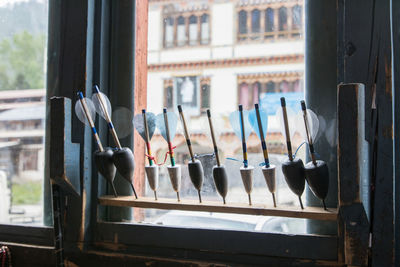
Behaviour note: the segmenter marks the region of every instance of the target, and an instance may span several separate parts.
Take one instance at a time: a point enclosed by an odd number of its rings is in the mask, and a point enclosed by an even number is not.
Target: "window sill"
[[[245,203],[231,203],[223,204],[220,202],[204,201],[200,203],[196,200],[188,200],[182,199],[179,202],[175,199],[160,198],[157,200],[147,197],[141,197],[137,200],[132,196],[122,196],[118,197],[108,196],[103,196],[98,199],[100,205],[109,206],[148,208],[171,210],[199,211],[208,212],[231,213],[240,214],[253,215],[272,216],[298,218],[323,220],[332,221],[336,221],[338,214],[337,209],[332,209],[324,210],[323,208],[313,207],[305,207],[304,211],[297,207],[290,207],[280,206],[275,208],[260,204],[249,205]]]
[[[54,247],[54,228],[45,226],[32,226],[20,225],[0,224],[0,243],[17,243],[33,245],[41,246]]]

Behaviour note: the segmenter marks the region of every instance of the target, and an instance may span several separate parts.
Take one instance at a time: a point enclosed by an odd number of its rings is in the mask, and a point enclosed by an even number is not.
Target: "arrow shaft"
[[[146,112],[145,110],[142,110],[144,125],[145,137],[145,141],[148,155],[149,155],[148,159],[149,161],[149,165],[152,166],[153,164],[153,160],[151,158],[151,154],[150,141],[148,127]]]
[[[104,149],[101,143],[101,141],[98,134],[93,121],[89,112],[89,110],[87,106],[86,101],[83,97],[82,93],[79,93],[79,100],[80,102],[85,115],[92,130],[96,142],[98,146],[100,151],[104,151]]]
[[[260,137],[264,158],[266,168],[269,168],[270,166],[268,152],[264,136],[264,133],[261,120],[260,112],[257,104],[256,103],[255,108],[256,114]]]

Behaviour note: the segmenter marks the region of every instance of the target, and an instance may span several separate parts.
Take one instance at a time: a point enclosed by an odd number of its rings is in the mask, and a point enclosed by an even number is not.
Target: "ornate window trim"
[[[177,10],[174,6],[170,5],[166,5],[163,9],[162,15],[163,21],[163,28],[162,32],[163,48],[165,49],[200,46],[210,45],[211,28],[210,17],[208,6],[203,6],[198,8],[194,8],[187,10]],[[191,21],[194,21],[194,17],[196,21],[196,38],[191,39],[190,28]],[[168,22],[172,24],[173,29],[172,38],[167,38],[167,32],[166,28]],[[184,36],[178,40],[179,30],[178,25],[184,25]],[[203,24],[207,24],[207,26],[203,26]],[[168,41],[172,39],[172,42],[168,42]],[[207,33],[203,32],[207,30]],[[184,23],[182,24],[182,20]]]
[[[274,41],[300,38],[303,24],[303,0],[293,0],[284,3],[280,2],[271,3],[267,3],[264,1],[260,1],[266,3],[261,3],[253,4],[248,1],[239,2],[237,5],[236,14],[237,36],[237,43]],[[260,27],[259,31],[253,31],[253,16],[255,10],[259,10],[259,23]],[[301,18],[298,20],[300,24],[294,24],[295,21],[292,14],[293,14],[295,8],[300,8],[301,14]],[[282,9],[286,9],[286,27],[281,27],[280,14]],[[272,11],[273,17],[272,23],[273,21],[272,29],[268,30],[267,27],[271,21],[267,21],[267,13]],[[244,28],[239,18],[245,16],[242,14],[246,14],[246,24]]]

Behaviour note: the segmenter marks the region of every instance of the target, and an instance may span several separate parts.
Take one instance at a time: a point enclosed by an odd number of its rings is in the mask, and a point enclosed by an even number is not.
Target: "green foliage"
[[[44,88],[44,73],[46,38],[44,34],[32,35],[26,31],[16,34],[11,39],[3,39],[0,43],[0,90],[27,89],[31,89]]]
[[[42,183],[40,182],[24,182],[26,183],[17,184],[13,184],[12,187],[12,205],[31,204],[36,204],[40,202],[42,195]]]

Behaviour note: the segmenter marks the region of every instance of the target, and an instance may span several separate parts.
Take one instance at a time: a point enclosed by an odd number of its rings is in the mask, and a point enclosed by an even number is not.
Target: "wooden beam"
[[[117,252],[141,255],[152,254],[159,257],[163,256],[188,259],[192,258],[205,259],[210,262],[218,258],[223,261],[231,261],[228,265],[267,266],[301,266],[297,264],[302,260],[308,261],[309,266],[317,266],[313,260],[325,261],[337,261],[337,236],[301,235],[274,233],[255,231],[225,230],[211,229],[202,229],[186,227],[170,227],[155,225],[99,222],[96,229],[99,238],[95,242],[96,247],[100,242],[106,246],[102,248]],[[284,257],[287,261],[281,265],[270,259]],[[327,266],[334,266],[331,262]]]
[[[131,207],[160,209],[212,212],[231,213],[253,215],[273,216],[299,218],[334,221],[337,219],[337,209],[329,208],[326,212],[324,209],[317,207],[306,207],[303,211],[298,207],[291,207],[285,206],[273,208],[266,205],[258,204],[249,205],[244,203],[230,203],[225,205],[219,202],[205,201],[199,204],[197,200],[182,200],[178,202],[174,199],[159,198],[156,202],[153,198],[146,198],[142,197],[137,199],[131,196],[116,197],[110,196],[103,196],[99,198],[99,205],[114,206]]]
[[[364,91],[365,87],[361,84],[342,84],[338,86],[338,106],[337,110],[338,116],[338,158],[339,190],[338,194],[339,202],[339,219],[338,223],[339,241],[339,261],[351,266],[364,266],[368,265],[368,255],[369,225],[366,213],[361,198],[362,192],[369,189],[365,185],[364,181],[368,181],[368,146],[365,140],[365,123],[364,104],[365,98]]]
[[[148,0],[136,0],[136,14],[135,25],[136,29],[135,44],[135,68],[134,91],[134,114],[141,114],[141,110],[147,108],[147,51],[148,29]],[[140,196],[145,191],[145,175],[144,171],[145,161],[145,146],[143,140],[135,130],[134,137],[134,146],[135,168],[134,177],[137,177],[134,182],[135,187]]]

